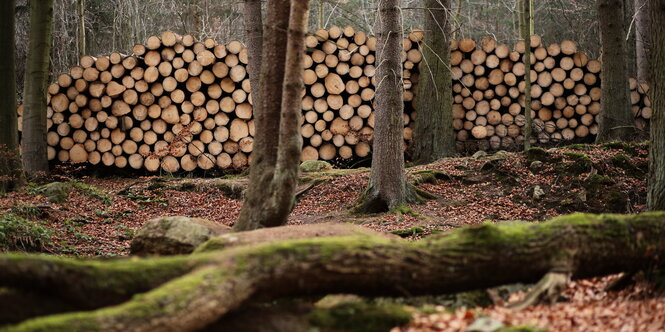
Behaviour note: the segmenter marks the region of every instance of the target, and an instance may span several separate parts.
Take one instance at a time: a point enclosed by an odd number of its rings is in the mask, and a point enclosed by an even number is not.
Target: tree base
[[[357,206],[353,209],[353,213],[368,214],[387,212],[409,203],[421,204],[427,200],[437,198],[434,195],[418,188],[414,185],[407,182],[405,185],[405,192],[402,199],[387,197],[382,196],[376,188],[370,184],[370,185],[363,194],[359,197]]]

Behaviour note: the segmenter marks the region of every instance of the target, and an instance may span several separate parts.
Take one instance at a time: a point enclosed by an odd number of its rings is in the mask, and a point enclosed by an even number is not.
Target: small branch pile
[[[198,43],[191,35],[181,36],[167,31],[134,46],[131,55],[116,53],[101,57],[83,56],[79,65],[60,75],[48,88],[48,159],[64,162],[81,163],[168,172],[234,168],[239,169],[251,164],[254,130],[251,92],[247,69],[247,50],[239,40],[220,45],[210,38]],[[304,140],[302,160],[331,160],[346,161],[366,157],[371,151],[374,123],[373,106],[376,62],[376,39],[352,27],[320,29],[306,38],[307,53],[304,72],[305,91],[302,102],[301,132]],[[494,149],[516,147],[523,139],[524,66],[521,62],[525,43],[519,42],[512,49],[486,37],[479,46],[469,38],[451,42],[451,66],[454,98],[453,115],[459,150]],[[597,133],[596,117],[600,109],[600,61],[589,59],[572,41],[543,46],[538,36],[532,36],[531,43],[533,54],[532,86],[534,131],[540,143],[584,138]],[[416,30],[403,39],[404,119],[405,150],[412,140],[416,106],[415,97],[421,64],[422,31]],[[648,86],[631,79],[631,97],[637,128],[646,129],[652,112],[647,94]],[[20,129],[22,107],[18,107]]]

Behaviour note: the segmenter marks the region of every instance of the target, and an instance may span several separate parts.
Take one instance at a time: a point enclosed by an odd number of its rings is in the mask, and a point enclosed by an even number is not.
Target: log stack
[[[511,48],[503,44],[497,44],[494,39],[486,37],[478,45],[474,40],[466,39],[451,42],[451,66],[454,98],[453,115],[459,150],[496,149],[507,149],[522,145],[525,121],[524,112],[524,90],[526,74],[523,58],[526,47],[524,42],[520,41]],[[590,139],[597,134],[601,95],[600,80],[601,62],[591,59],[583,51],[578,51],[575,43],[567,40],[559,44],[543,45],[539,36],[534,35],[530,39],[532,69],[530,73],[531,86],[533,129],[532,142],[541,144]],[[647,96],[648,86],[631,79],[631,98],[637,127],[644,129],[651,114],[649,101]]]
[[[53,160],[169,172],[234,168],[241,169],[251,163],[254,132],[247,51],[241,42],[236,41],[220,44],[211,39],[200,41],[189,35],[181,36],[167,31],[134,46],[130,55],[115,53],[100,57],[85,56],[67,73],[60,74],[48,88],[48,158]],[[305,92],[302,101],[301,132],[304,140],[302,160],[351,160],[368,156],[371,150],[374,122],[373,108],[376,39],[352,28],[333,27],[327,30],[322,29],[306,37],[307,52],[304,71]],[[523,140],[524,65],[521,61],[525,48],[523,43],[517,43],[512,49],[486,37],[478,44],[469,38],[451,42],[451,65],[454,97],[453,116],[459,150],[511,148]],[[531,40],[532,53],[532,105],[536,140],[541,143],[589,137],[597,132],[596,118],[600,108],[600,62],[589,58],[570,41],[545,47],[536,35]],[[423,57],[419,49],[423,34],[417,30],[405,37],[403,53],[405,149],[411,141],[417,106],[415,97]],[[647,85],[630,80],[633,110],[638,128],[646,128],[651,114]],[[18,107],[20,129],[22,108]]]

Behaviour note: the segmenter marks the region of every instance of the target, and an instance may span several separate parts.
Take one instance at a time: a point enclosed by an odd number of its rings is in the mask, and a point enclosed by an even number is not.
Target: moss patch
[[[347,302],[341,303],[331,308],[326,309],[318,308],[311,312],[308,317],[311,324],[321,328],[337,329],[346,331],[367,332],[384,332],[390,330],[392,327],[407,324],[411,319],[412,315],[400,305],[392,304],[379,304],[369,303],[365,301],[359,301],[355,302]]]
[[[571,176],[578,175],[590,171],[593,164],[591,160],[587,154],[576,152],[565,152],[564,155],[567,160],[556,165],[555,169],[556,169],[559,174]]]
[[[532,147],[525,152],[527,160],[530,163],[534,161],[548,162],[550,159],[550,155],[545,149],[538,147]]]
[[[413,227],[404,229],[400,229],[391,231],[391,233],[399,236],[405,238],[417,235],[421,235],[424,234],[425,229],[421,226],[417,226]]]

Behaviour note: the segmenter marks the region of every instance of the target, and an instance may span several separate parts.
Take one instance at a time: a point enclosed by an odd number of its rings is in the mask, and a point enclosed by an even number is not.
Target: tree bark
[[[525,151],[531,148],[532,125],[531,106],[531,82],[530,78],[531,66],[531,48],[530,41],[532,20],[531,13],[531,0],[522,0],[520,15],[520,33],[525,45],[524,62],[525,71],[524,78],[525,86],[524,113],[526,121],[525,123],[524,140],[524,149]]]
[[[450,0],[427,0],[425,4],[425,39],[422,47],[424,62],[422,66],[418,91],[418,101],[419,109],[414,132],[414,145],[413,159],[420,163],[427,163],[456,154],[455,135],[452,125],[452,85],[450,69],[450,53],[449,38],[451,31],[448,12],[450,8]]]
[[[24,97],[22,144],[22,159],[24,168],[28,176],[34,176],[41,172],[48,172],[48,164],[46,134],[47,130],[46,126],[47,118],[46,88],[48,80],[49,59],[52,41],[52,27],[53,5],[52,0],[30,2],[30,36],[25,74]]]
[[[15,18],[14,14],[15,0],[8,0],[0,2],[0,45],[4,45],[6,54],[4,58],[0,63],[0,193],[6,192],[12,190],[21,183],[21,166],[20,161],[16,106],[15,55]]]
[[[650,92],[649,96],[652,101],[653,114],[651,120],[650,169],[650,173],[648,185],[648,206],[649,210],[665,210],[665,0],[653,0],[651,3],[650,13],[651,17],[650,28],[651,43],[650,58],[651,71]]]
[[[193,331],[207,326],[232,310],[258,299],[267,300],[287,297],[344,293],[353,293],[365,296],[405,296],[452,293],[513,283],[531,283],[550,273],[566,273],[577,279],[661,267],[665,262],[665,212],[656,212],[630,216],[577,214],[559,217],[544,223],[483,224],[432,236],[422,241],[412,242],[363,236],[285,241],[192,255],[163,258],[118,260],[107,262],[90,262],[39,255],[0,254],[0,286],[21,290],[32,287],[34,282],[63,296],[80,291],[79,282],[84,279],[89,294],[95,294],[95,287],[108,287],[107,282],[133,284],[138,277],[144,283],[164,278],[166,272],[174,279],[146,293],[135,295],[122,304],[93,311],[72,313],[33,319],[0,331],[87,331],[92,330],[115,331]],[[110,278],[108,271],[121,266],[132,273],[120,280]],[[194,270],[172,272],[174,268],[187,261],[199,263]],[[87,271],[88,279],[70,278],[67,270]],[[50,275],[44,266],[57,273]],[[161,265],[163,273],[156,273]],[[143,276],[141,271],[152,271]]]
[[[399,0],[385,0],[378,3],[378,14],[375,30],[377,34],[376,52],[377,64],[375,76],[376,81],[375,98],[375,122],[372,159],[372,165],[368,187],[361,197],[358,211],[371,213],[386,211],[405,203],[417,200],[417,194],[411,186],[407,183],[404,170],[403,135],[403,112],[404,106],[402,98],[403,87],[401,54],[402,46],[402,28]]]
[[[305,47],[304,40],[308,19],[309,1],[295,1],[276,0],[268,2],[268,16],[264,37],[262,69],[260,79],[261,95],[271,98],[261,98],[259,110],[255,110],[256,135],[254,140],[253,163],[250,168],[250,184],[246,198],[234,230],[246,230],[284,225],[295,203],[295,194],[302,141],[299,129],[299,119],[301,111],[301,96],[304,88],[302,74]]]
[[[83,57],[87,54],[86,50],[86,42],[85,19],[85,0],[78,0],[78,18],[79,22],[78,41],[79,57]]]
[[[625,34],[623,15],[623,0],[597,0],[598,16],[600,24],[601,36],[602,62],[601,81],[602,97],[598,134],[596,139],[598,143],[616,140],[628,141],[634,138],[635,131],[633,118],[630,109],[630,102],[626,60],[626,43],[624,38]]]
[[[637,78],[639,82],[651,82],[651,78],[649,64],[649,54],[651,35],[651,29],[650,16],[652,12],[650,5],[651,0],[635,0],[634,8],[635,10],[635,31],[636,53]]]
[[[628,77],[637,77],[637,63],[636,56],[637,58],[636,47],[636,28],[633,19],[636,14],[635,8],[636,0],[623,0],[624,14],[624,26],[626,30],[626,35],[624,35],[624,40],[626,40],[626,59],[627,73]]]
[[[260,105],[259,86],[259,82],[261,66],[261,61],[263,37],[263,24],[261,2],[260,0],[245,0],[243,11],[245,30],[245,35],[249,58],[248,70],[250,81],[253,105]]]

